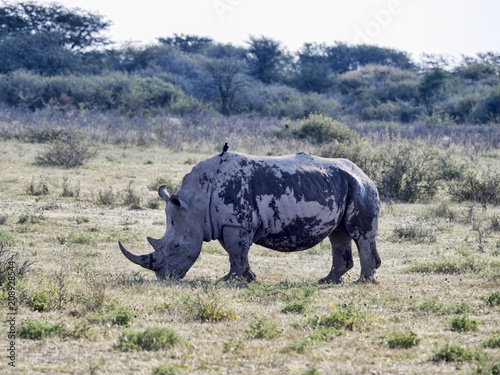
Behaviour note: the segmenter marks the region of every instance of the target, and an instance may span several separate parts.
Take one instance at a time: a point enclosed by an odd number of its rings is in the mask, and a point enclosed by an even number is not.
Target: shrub
[[[268,321],[267,317],[263,317],[259,319],[255,319],[249,324],[249,328],[247,332],[248,336],[252,339],[272,339],[277,337],[282,333],[278,329],[276,324],[272,323]]]
[[[134,182],[129,182],[129,184],[126,191],[125,192],[123,200],[123,204],[128,206],[132,209],[141,209],[141,196],[137,195],[132,186]]]
[[[500,348],[500,335],[493,335],[488,338],[483,342],[483,346],[485,347],[492,348]]]
[[[30,185],[27,187],[26,192],[28,195],[37,196],[48,195],[49,193],[49,189],[47,181],[47,177],[42,175],[37,185],[35,182],[35,178],[33,176]]]
[[[451,329],[454,331],[462,332],[477,331],[478,329],[478,323],[476,320],[468,318],[467,316],[464,316],[460,317],[454,317],[451,322]]]
[[[35,340],[39,340],[43,338],[59,334],[59,333],[63,325],[59,324],[43,323],[35,319],[28,319],[25,323],[21,323],[18,328],[19,337],[24,338]]]
[[[294,138],[303,139],[311,139],[318,143],[332,142],[336,141],[340,143],[351,142],[360,138],[358,133],[356,131],[352,130],[345,125],[327,116],[320,114],[312,114],[300,121],[299,126],[291,131]]]
[[[483,271],[487,268],[486,264],[482,261],[476,260],[472,257],[468,257],[463,259],[459,258],[449,258],[441,260],[420,262],[413,265],[409,269],[410,272],[430,273],[437,274],[462,274],[470,272],[475,273]]]
[[[15,241],[14,236],[8,232],[0,229],[0,245],[3,251],[4,246],[5,247],[9,247],[14,245]]]
[[[157,177],[157,178],[147,185],[148,189],[153,191],[157,191],[158,187],[161,185],[165,185],[168,193],[171,194],[175,193],[180,187],[180,183],[176,182],[171,179],[167,177]]]
[[[494,306],[500,306],[500,291],[498,291],[491,293],[486,299],[486,304],[493,307]]]
[[[468,201],[472,201],[477,202],[483,205],[489,204],[500,205],[500,173],[483,173],[479,176],[477,173],[470,171],[460,180],[450,184],[449,191],[452,198],[459,202]]]
[[[133,319],[133,315],[128,308],[124,307],[120,307],[112,316],[112,323],[121,326],[127,326],[131,323]]]
[[[294,302],[289,303],[283,307],[282,312],[283,313],[292,313],[301,314],[305,312],[307,305],[307,301],[301,301],[303,302],[296,301]]]
[[[244,348],[244,342],[240,340],[230,339],[230,340],[223,343],[223,349],[224,353],[237,352],[242,351]]]
[[[212,298],[208,300],[197,300],[196,307],[194,312],[196,319],[202,322],[219,322],[223,320],[232,320],[237,319],[236,314],[232,311],[221,306],[217,298]]]
[[[460,346],[455,344],[450,344],[448,343],[438,349],[437,350],[434,356],[435,360],[439,361],[443,360],[447,362],[459,361],[470,361],[474,356],[472,352]]]
[[[417,334],[410,332],[399,333],[395,332],[388,340],[388,344],[390,348],[403,348],[407,349],[416,346],[420,343],[421,339],[417,337]]]
[[[141,350],[150,351],[156,351],[173,347],[176,344],[180,342],[180,338],[176,332],[165,327],[150,327],[141,332],[127,329],[123,331],[115,347],[122,351],[137,351]]]
[[[358,311],[353,307],[343,307],[337,308],[335,305],[331,313],[322,316],[318,319],[314,318],[310,320],[310,323],[321,326],[330,327],[337,329],[361,330],[366,328],[367,320],[365,314]]]
[[[431,229],[425,227],[420,224],[410,223],[406,223],[408,224],[399,225],[394,228],[393,233],[392,239],[396,240],[405,241],[411,241],[416,244],[431,243],[436,241],[436,237]]]
[[[25,261],[21,264],[18,260],[18,253],[11,251],[7,249],[8,243],[4,242],[14,241],[9,237],[5,237],[6,232],[0,230],[0,285],[4,286],[7,281],[14,281],[8,278],[13,276],[17,279],[22,278],[28,271],[32,263]]]
[[[178,367],[175,365],[162,364],[157,366],[152,369],[152,375],[176,375],[178,371]]]
[[[91,147],[88,142],[84,141],[81,136],[74,134],[73,135],[61,136],[51,141],[47,150],[36,157],[36,160],[39,165],[46,166],[52,166],[69,168],[73,168],[81,166],[94,157],[96,153]]]
[[[403,140],[397,137],[388,137],[372,162],[372,166],[366,171],[376,182],[381,198],[394,199],[406,202],[432,198],[437,192],[440,182],[444,180],[449,180],[457,176],[459,172],[458,167],[436,147],[429,146],[422,141]]]

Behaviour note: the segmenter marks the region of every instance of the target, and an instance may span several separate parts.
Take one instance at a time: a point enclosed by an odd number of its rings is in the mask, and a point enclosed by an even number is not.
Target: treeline
[[[77,9],[67,9],[58,4],[44,5],[25,3],[5,3],[0,9],[0,103],[35,110],[49,107],[64,110],[118,110],[130,116],[158,111],[178,114],[208,112],[217,112],[227,115],[246,113],[277,117],[303,118],[311,113],[322,113],[334,118],[349,118],[365,121],[375,120],[409,122],[420,120],[455,123],[487,123],[500,121],[500,54],[492,52],[464,58],[451,68],[441,56],[427,56],[420,62],[413,61],[406,52],[369,45],[325,44],[307,43],[299,51],[290,52],[279,42],[266,37],[250,37],[244,47],[218,43],[209,38],[187,35],[159,38],[157,43],[145,46],[126,45],[119,48],[110,47],[109,40],[101,36],[111,23],[103,17]]]

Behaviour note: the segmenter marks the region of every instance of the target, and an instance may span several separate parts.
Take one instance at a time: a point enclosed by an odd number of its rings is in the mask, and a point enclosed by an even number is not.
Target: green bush
[[[484,341],[482,345],[485,347],[492,348],[500,348],[500,335],[495,335],[491,336]]]
[[[113,314],[112,315],[112,323],[121,326],[128,326],[132,321],[134,316],[128,308],[122,306]]]
[[[500,205],[500,174],[492,172],[488,173],[482,173],[480,176],[475,172],[470,171],[457,181],[454,181],[449,187],[450,194],[452,198],[459,202],[468,201],[472,201],[477,202],[483,205],[489,204]]]
[[[294,138],[303,139],[310,139],[318,143],[323,143],[336,141],[340,143],[351,142],[360,138],[358,133],[345,125],[327,116],[320,114],[310,114],[309,116],[299,122],[298,128],[292,130],[292,134]]]
[[[19,337],[29,339],[35,340],[39,340],[51,336],[58,335],[62,328],[61,324],[42,323],[36,319],[28,319],[25,323],[21,323],[18,328]]]
[[[61,137],[55,139],[50,142],[48,149],[37,156],[36,160],[39,165],[46,166],[52,166],[69,168],[73,168],[81,166],[94,157],[96,153],[89,143],[82,138],[82,136],[74,134],[76,135]]]
[[[469,361],[473,359],[474,355],[472,352],[458,345],[454,344],[446,344],[439,348],[438,348],[434,356],[435,360],[439,361],[443,360],[447,362],[454,362]]]
[[[454,317],[451,322],[451,328],[453,331],[464,332],[477,331],[478,329],[478,323],[477,321],[466,316],[461,316],[463,317]]]
[[[178,372],[178,368],[176,365],[162,364],[157,366],[152,369],[152,375],[176,375]]]
[[[289,313],[301,314],[304,313],[307,307],[308,302],[306,301],[294,301],[296,302],[287,303],[289,304],[285,305],[281,311],[286,314]]]
[[[150,327],[143,331],[135,331],[128,329],[123,331],[115,347],[122,351],[138,351],[142,350],[147,351],[156,351],[170,348],[180,342],[181,340],[177,333],[174,331],[165,327]]]
[[[263,317],[259,319],[255,319],[249,324],[249,328],[247,331],[249,338],[254,339],[272,339],[278,337],[282,333],[278,329],[276,324],[269,322],[267,317]]]
[[[498,291],[491,293],[486,299],[486,304],[493,307],[494,306],[500,306],[500,291]]]
[[[358,311],[353,307],[338,307],[334,306],[333,311],[330,313],[319,317],[319,319],[315,318],[310,319],[310,323],[315,326],[317,325],[327,327],[332,327],[336,329],[361,330],[367,329],[369,325],[369,322],[364,313]]]
[[[418,335],[412,332],[406,332],[402,333],[394,332],[388,340],[388,344],[390,348],[403,348],[407,349],[416,346],[420,343],[421,339],[416,336]]]
[[[459,166],[435,146],[430,146],[420,140],[404,140],[398,137],[388,137],[372,161],[372,165],[367,171],[368,175],[375,180],[381,197],[409,202],[428,199],[434,197],[442,181],[449,180],[457,177],[460,172]]]

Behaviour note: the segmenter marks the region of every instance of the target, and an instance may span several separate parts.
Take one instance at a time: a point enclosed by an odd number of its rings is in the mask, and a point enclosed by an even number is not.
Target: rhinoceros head
[[[146,255],[137,256],[126,250],[119,241],[119,246],[122,252],[130,261],[143,267],[154,271],[158,279],[162,280],[166,278],[183,278],[194,263],[200,254],[203,240],[203,229],[201,224],[198,210],[190,205],[188,201],[176,195],[169,196],[163,184],[158,190],[158,194],[165,200],[166,204],[167,228],[164,236],[160,239],[147,238],[154,250],[153,252]]]

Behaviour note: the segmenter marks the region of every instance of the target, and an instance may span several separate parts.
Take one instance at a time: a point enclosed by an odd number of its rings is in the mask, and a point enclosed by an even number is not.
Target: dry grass
[[[158,283],[152,273],[138,268],[121,255],[116,242],[121,239],[135,253],[149,252],[145,236],[161,237],[166,227],[162,203],[158,209],[132,209],[123,203],[132,186],[143,207],[157,196],[148,186],[160,177],[167,177],[176,183],[192,168],[192,162],[203,160],[208,154],[151,147],[102,146],[96,158],[80,169],[63,169],[37,166],[34,162],[44,145],[8,141],[0,143],[0,214],[6,216],[0,229],[14,238],[8,249],[19,254],[19,261],[35,262],[30,271],[16,283],[16,294],[19,304],[16,320],[17,328],[32,318],[47,325],[64,324],[66,328],[58,333],[39,339],[16,338],[16,371],[26,374],[84,373],[149,374],[162,370],[180,374],[306,374],[359,374],[363,373],[400,374],[446,373],[451,374],[492,373],[493,366],[500,361],[500,348],[482,346],[484,342],[500,334],[500,305],[488,302],[488,297],[500,290],[500,233],[491,224],[500,214],[500,208],[449,203],[443,210],[442,203],[416,204],[383,204],[378,245],[383,264],[377,274],[379,285],[353,284],[360,272],[358,259],[343,285],[320,286],[316,282],[329,272],[331,257],[327,242],[304,252],[281,254],[254,246],[249,257],[259,282],[252,284],[215,282],[229,269],[227,256],[216,242],[205,244],[200,257],[183,281]],[[159,350],[120,350],[117,345],[126,330],[144,332],[151,327],[165,327],[176,332],[180,341]],[[409,224],[414,228],[429,228],[436,240],[422,241],[394,237],[395,230]],[[458,361],[436,360],[446,344],[458,345],[473,353],[473,357]],[[451,328],[452,319],[464,316],[478,322],[477,331],[456,331]],[[0,343],[3,348],[8,344],[6,319],[8,311],[7,298],[4,292],[1,307]],[[391,347],[388,340],[415,333],[417,344],[409,349]],[[26,188],[43,180],[49,189],[46,195],[31,195]],[[127,310],[132,314],[128,326],[117,324],[116,315]],[[113,194],[116,198],[112,205],[99,203],[99,192]],[[7,365],[8,359],[2,354],[0,365],[1,373],[16,373]],[[487,162],[499,165],[500,153],[491,151]],[[320,323],[334,321],[333,328]],[[70,189],[78,189],[78,194],[67,194]],[[482,224],[483,231],[479,234],[476,224]]]

